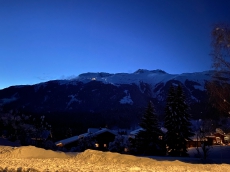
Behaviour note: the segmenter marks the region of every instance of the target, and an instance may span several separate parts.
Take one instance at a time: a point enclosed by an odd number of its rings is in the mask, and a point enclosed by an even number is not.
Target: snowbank
[[[174,160],[154,159],[141,157],[137,157],[129,155],[123,155],[118,153],[104,152],[92,150],[87,150],[82,153],[69,153],[57,152],[34,147],[33,146],[15,147],[4,146],[0,146],[0,171],[6,170],[7,171],[73,171],[78,171],[82,172],[87,171],[93,171],[97,172],[110,171],[118,172],[123,171],[165,171],[218,171],[230,171],[230,164],[204,164],[186,163],[178,160]]]
[[[44,150],[46,149],[39,148],[32,146],[13,147],[8,146],[1,146],[0,149],[0,157],[1,159],[6,158],[12,159],[13,158],[38,158],[42,159],[53,158],[67,158],[71,157],[71,156],[65,153],[61,152],[57,152],[49,150]]]

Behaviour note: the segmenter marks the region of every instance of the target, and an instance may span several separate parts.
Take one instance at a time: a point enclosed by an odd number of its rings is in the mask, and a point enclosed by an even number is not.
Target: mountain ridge
[[[2,105],[4,109],[19,109],[22,111],[39,115],[44,114],[51,119],[56,118],[60,118],[60,121],[66,120],[63,116],[68,116],[69,120],[76,121],[82,124],[84,121],[97,121],[98,125],[101,123],[108,124],[111,126],[117,126],[137,125],[145,108],[147,105],[148,101],[152,101],[158,114],[163,118],[165,103],[170,85],[176,85],[180,84],[184,90],[187,101],[191,108],[190,112],[193,116],[193,118],[197,118],[201,115],[210,115],[210,110],[206,107],[208,99],[205,84],[211,80],[213,72],[211,71],[198,72],[194,73],[173,74],[169,74],[161,70],[146,70],[140,69],[133,73],[121,73],[111,74],[103,72],[101,73],[92,73],[92,72],[81,74],[77,77],[73,79],[63,80],[53,80],[32,85],[17,86],[13,86],[0,90],[0,105]]]
[[[100,77],[104,77],[120,75],[124,75],[141,74],[147,73],[152,74],[150,73],[155,74],[153,73],[158,74],[156,73],[161,74],[159,73],[171,75],[177,77],[175,76],[191,75],[195,75],[204,73],[205,75],[209,75],[211,76],[214,72],[214,70],[208,70],[200,72],[189,72],[178,74],[170,74],[164,71],[165,70],[157,69],[153,70],[143,69],[139,69],[134,72],[130,73],[117,73],[99,72],[90,72],[82,73],[75,77],[73,77],[66,79],[53,79],[48,81],[35,83],[36,84],[29,84],[13,85],[0,89],[1,90],[11,87],[16,87],[29,86],[46,83],[50,81],[61,81],[65,82],[68,81],[72,81],[79,80],[79,78],[89,77],[87,78],[89,79],[91,75],[91,79],[93,78],[92,76]]]

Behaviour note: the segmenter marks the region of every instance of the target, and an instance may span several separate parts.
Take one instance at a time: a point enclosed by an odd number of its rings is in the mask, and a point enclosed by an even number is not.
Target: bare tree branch
[[[215,72],[213,76],[213,79],[207,86],[209,92],[210,98],[210,100],[215,107],[219,109],[222,113],[229,114],[230,110],[230,104],[227,103],[230,102],[230,27],[229,25],[217,24],[219,25],[215,25],[212,31],[212,45],[213,49],[211,55],[213,60],[213,64],[212,66]]]

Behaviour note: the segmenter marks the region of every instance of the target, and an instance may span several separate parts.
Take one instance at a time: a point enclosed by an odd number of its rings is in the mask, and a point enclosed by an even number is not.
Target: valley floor
[[[38,172],[49,171],[49,172],[56,171],[69,171],[90,172],[88,171],[97,172],[109,171],[113,172],[140,171],[142,172],[147,171],[169,171],[193,171],[191,172],[200,171],[210,171],[215,172],[226,171],[230,171],[230,164],[225,163],[217,164],[200,164],[196,158],[181,158],[181,159],[169,157],[139,157],[128,155],[124,155],[116,153],[95,151],[96,150],[87,150],[82,153],[71,153],[55,152],[50,150],[46,150],[38,148],[31,146],[15,147],[5,146],[0,146],[0,171],[28,171],[33,172],[40,171]]]

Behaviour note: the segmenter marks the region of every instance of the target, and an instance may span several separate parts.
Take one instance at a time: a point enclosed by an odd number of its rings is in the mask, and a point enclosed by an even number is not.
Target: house
[[[89,128],[87,132],[88,133],[84,133],[77,136],[73,136],[73,137],[62,140],[59,141],[55,143],[56,145],[56,146],[60,147],[67,146],[65,147],[77,146],[77,142],[81,140],[82,139],[86,138],[90,138],[90,137],[94,139],[95,141],[94,149],[99,150],[104,150],[102,151],[108,150],[109,143],[114,141],[115,137],[117,134],[117,133],[109,129],[105,128]]]
[[[214,135],[210,135],[205,137],[207,140],[208,145],[214,145],[218,142],[216,142],[216,137]]]
[[[11,144],[8,142],[7,144],[5,139],[5,141],[3,140],[0,140],[0,145],[1,143],[1,141],[3,141],[3,145],[4,144],[15,145],[15,146],[19,145],[23,146],[32,145],[37,147],[41,147],[47,149],[53,149],[55,146],[52,140],[52,135],[51,131],[47,130],[42,130],[36,131],[38,130],[33,130],[32,133],[23,133],[23,134],[18,136],[18,140],[14,141],[18,143],[14,144],[13,143],[13,141]]]
[[[92,134],[95,139],[97,143],[95,145],[96,149],[99,150],[108,150],[109,143],[114,141],[115,137],[117,134],[113,131],[106,128],[102,128],[104,129],[99,129],[99,130],[93,133]]]
[[[93,128],[89,128],[87,133],[86,133],[79,135],[79,139],[90,137],[93,137],[94,138],[96,142],[95,145],[95,149],[98,150],[108,150],[109,143],[114,141],[115,137],[117,134],[113,131],[109,129],[105,128],[99,128],[101,129]]]
[[[187,140],[187,145],[186,143],[187,147],[201,147],[202,142],[204,142],[208,144],[208,139],[206,138],[202,139],[204,140],[199,139],[201,138],[196,135],[192,136],[194,137],[190,137],[190,140]]]
[[[228,144],[228,136],[223,133],[223,134],[217,132],[212,134],[211,134],[207,136],[202,140],[196,135],[189,140],[187,142],[187,146],[190,147],[198,147],[196,146],[200,147],[202,142],[204,142],[208,145],[213,145]]]
[[[211,135],[206,137],[207,139],[208,137],[209,142],[213,144],[214,145],[224,144],[225,142],[225,134],[223,133],[224,134],[219,133],[215,133]]]

